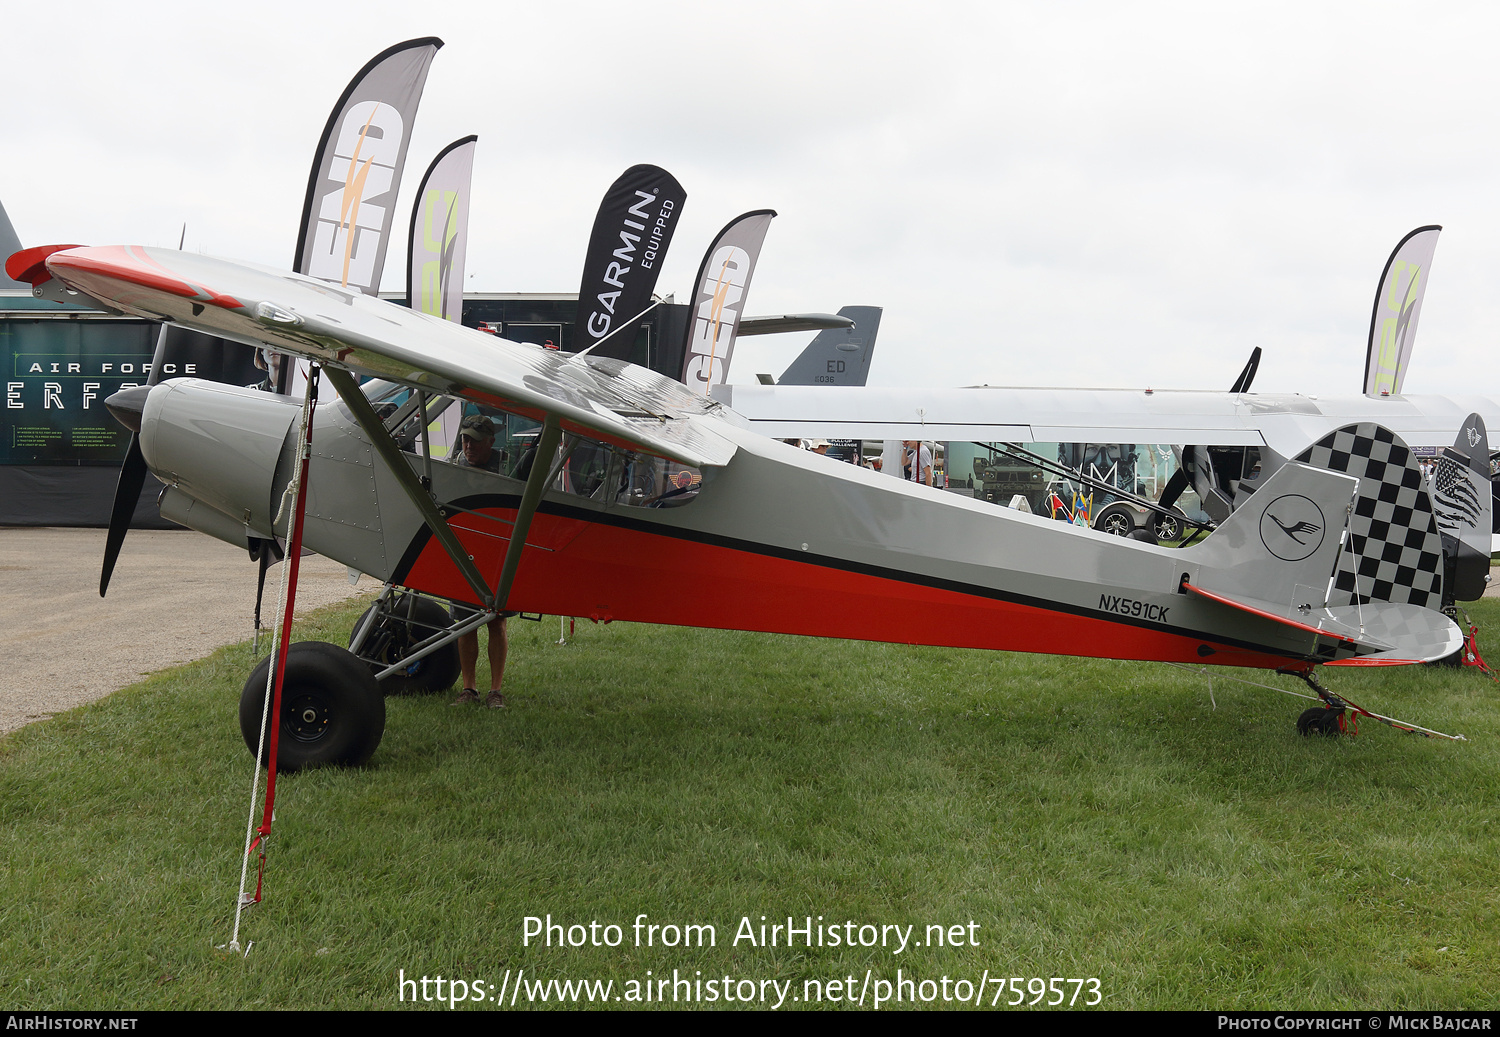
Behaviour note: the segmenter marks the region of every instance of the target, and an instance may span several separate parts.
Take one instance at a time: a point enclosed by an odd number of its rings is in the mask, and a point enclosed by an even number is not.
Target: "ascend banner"
[[[709,386],[726,382],[743,304],[765,235],[775,212],[771,210],[758,210],[741,215],[727,225],[707,250],[697,276],[691,321],[688,326],[681,381],[697,392],[707,394]]]
[[[635,165],[624,172],[609,188],[597,213],[586,256],[575,321],[573,349],[578,352],[597,346],[595,354],[629,360],[639,319],[648,306],[685,200],[685,191],[670,173],[653,165]]]
[[[471,178],[477,136],[468,136],[447,146],[433,161],[423,179],[414,204],[410,231],[407,293],[412,309],[457,322],[461,321]]]
[[[1416,229],[1403,238],[1388,260],[1375,299],[1369,336],[1363,392],[1369,396],[1400,394],[1412,349],[1430,268],[1441,227],[1434,225]]]
[[[332,112],[321,139],[311,171],[294,264],[297,272],[376,295],[394,218],[394,207],[412,128],[430,64],[442,42],[434,37],[403,42],[377,55],[352,80]]]

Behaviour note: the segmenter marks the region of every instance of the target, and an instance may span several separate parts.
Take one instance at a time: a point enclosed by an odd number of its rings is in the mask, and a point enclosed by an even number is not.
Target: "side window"
[[[601,500],[615,452],[606,445],[580,437],[565,437],[563,449],[568,450],[567,461],[559,478],[562,484],[559,488],[582,497]]]
[[[615,503],[620,505],[653,508],[676,507],[689,503],[697,497],[702,485],[702,473],[696,468],[660,458],[633,454],[622,454],[624,463],[621,469]]]
[[[585,437],[565,434],[560,445],[560,453],[551,459],[550,465],[557,466],[559,456],[564,459],[550,488],[612,506],[659,508],[683,506],[696,498],[702,486],[702,473],[696,468],[659,458],[642,455]],[[514,473],[519,479],[525,474]]]
[[[433,414],[427,428],[433,457],[463,467],[477,468],[499,474],[525,478],[525,472],[515,476],[516,469],[527,460],[541,430],[534,420],[465,401],[453,399],[441,404],[441,413]]]

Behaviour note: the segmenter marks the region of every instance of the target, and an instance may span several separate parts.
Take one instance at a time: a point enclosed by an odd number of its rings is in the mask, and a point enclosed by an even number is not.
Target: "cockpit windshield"
[[[535,450],[542,430],[536,420],[450,397],[426,396],[402,384],[374,378],[360,386],[393,437],[404,451],[421,455],[425,447],[431,460],[525,480],[538,460]],[[630,451],[583,436],[565,434],[554,456],[547,460],[552,490],[614,506],[662,508],[683,506],[696,498],[703,484],[703,474],[698,468]]]

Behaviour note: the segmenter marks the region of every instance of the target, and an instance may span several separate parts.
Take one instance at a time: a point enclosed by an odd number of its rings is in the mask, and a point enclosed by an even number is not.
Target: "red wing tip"
[[[76,244],[37,246],[21,250],[8,257],[5,263],[5,272],[12,280],[29,283],[36,287],[50,279],[51,275],[45,265],[45,260],[55,253],[82,247]]]

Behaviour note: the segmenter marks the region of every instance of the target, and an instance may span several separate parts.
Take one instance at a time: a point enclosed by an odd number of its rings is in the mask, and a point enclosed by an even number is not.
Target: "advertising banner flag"
[[[695,391],[706,394],[711,386],[726,381],[743,304],[765,235],[775,211],[759,210],[741,215],[730,222],[709,247],[700,266],[695,284],[691,315],[687,329],[681,380]]]
[[[1413,345],[1430,268],[1441,227],[1435,225],[1417,228],[1404,237],[1388,259],[1375,298],[1369,335],[1363,390],[1367,396],[1395,395],[1401,392]]]
[[[442,42],[434,37],[401,42],[376,56],[352,80],[329,117],[310,174],[294,264],[297,272],[376,295],[394,219],[394,206],[416,112],[430,64]]]
[[[412,309],[457,322],[461,321],[470,190],[474,153],[478,136],[471,135],[450,144],[434,159],[421,182],[413,208],[409,240],[407,275],[408,300]]]
[[[407,292],[411,308],[461,324],[472,167],[477,137],[472,135],[449,144],[432,162],[421,182],[413,208],[409,240],[407,271]],[[448,406],[428,426],[429,446],[432,456],[446,458],[458,436],[463,407]]]
[[[597,213],[586,256],[575,321],[573,350],[579,352],[596,347],[596,354],[629,361],[641,313],[646,311],[685,201],[685,191],[670,173],[653,165],[633,165],[610,186]]]

